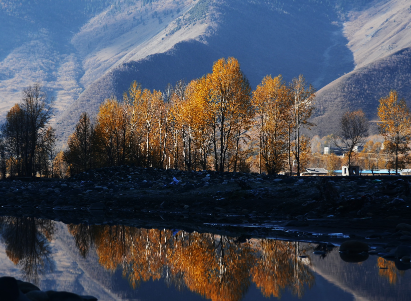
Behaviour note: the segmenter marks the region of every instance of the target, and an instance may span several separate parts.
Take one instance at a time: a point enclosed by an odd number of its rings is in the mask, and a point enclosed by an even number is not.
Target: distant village
[[[336,169],[331,172],[325,168],[319,167],[314,167],[306,168],[306,171],[301,174],[304,176],[326,176],[331,174],[337,176],[373,176],[400,175],[411,175],[411,169],[401,169],[396,175],[395,170],[391,169],[380,169],[376,168],[372,169],[364,169],[357,165],[350,166],[343,165],[340,169]],[[324,145],[322,155],[329,155],[333,154],[337,156],[342,160],[343,160],[348,150],[344,148],[325,146]],[[364,146],[354,146],[353,151],[358,154],[364,151]],[[384,144],[381,144],[381,150],[384,150]]]

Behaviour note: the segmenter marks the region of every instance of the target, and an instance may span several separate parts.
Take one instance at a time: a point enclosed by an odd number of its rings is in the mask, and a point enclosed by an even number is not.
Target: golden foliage
[[[253,104],[258,115],[257,119],[260,139],[260,155],[263,160],[265,169],[270,174],[277,174],[284,169],[288,152],[288,143],[289,125],[291,121],[291,116],[292,100],[290,90],[283,82],[282,77],[278,76],[274,78],[270,76],[266,76],[261,83],[253,93]]]
[[[212,300],[241,300],[252,280],[262,291],[265,296],[280,296],[280,291],[288,287],[300,297],[303,293],[304,284],[311,288],[314,278],[307,268],[298,260],[295,243],[267,240],[263,240],[256,246],[247,242],[240,244],[233,238],[202,233],[189,233],[182,231],[173,234],[171,230],[140,229],[124,226],[95,226],[83,228],[79,225],[70,225],[69,229],[76,239],[76,243],[81,253],[86,253],[92,243],[95,244],[100,264],[105,268],[113,271],[118,268],[122,268],[123,274],[134,288],[142,281],[155,280],[165,277],[178,285],[182,284],[192,291]]]
[[[379,257],[377,261],[377,265],[379,269],[379,275],[387,279],[391,285],[395,285],[397,283],[398,279],[398,275],[403,275],[404,271],[398,271],[395,265],[395,262],[391,261],[389,261],[381,257]]]
[[[313,89],[307,86],[302,76],[288,87],[283,82],[280,76],[276,78],[266,77],[254,93],[252,98],[251,88],[236,59],[231,57],[227,59],[222,58],[214,63],[212,72],[187,84],[180,80],[174,88],[169,85],[165,93],[143,89],[134,81],[120,103],[115,99],[107,99],[100,107],[95,128],[82,116],[75,132],[68,140],[69,150],[65,155],[69,171],[75,173],[93,167],[98,167],[129,164],[145,167],[169,168],[189,170],[200,170],[213,169],[217,171],[249,171],[255,157],[255,143],[252,139],[252,134],[255,112],[258,111],[261,121],[258,126],[260,133],[260,157],[264,162],[264,167],[268,172],[278,173],[284,169],[287,156],[291,160],[291,144],[294,140],[295,150],[293,154],[300,168],[306,161],[304,151],[308,146],[308,142],[298,133],[301,127],[307,126],[312,110]],[[82,129],[89,128],[90,150],[85,152]]]
[[[394,160],[393,164],[397,173],[399,168],[402,168],[405,162],[405,155],[410,149],[408,145],[411,133],[410,131],[411,119],[410,112],[404,99],[398,99],[398,95],[396,91],[391,91],[387,97],[384,97],[379,100],[378,115],[380,119],[379,128],[381,133],[388,143],[386,145],[386,151],[394,156]]]

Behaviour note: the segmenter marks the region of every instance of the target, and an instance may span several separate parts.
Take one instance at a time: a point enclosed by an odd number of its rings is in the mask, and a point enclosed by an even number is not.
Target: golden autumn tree
[[[289,162],[290,174],[292,174],[292,158],[294,159],[297,167],[297,176],[299,176],[302,169],[301,165],[304,154],[302,151],[306,142],[302,137],[301,132],[302,128],[308,128],[313,125],[308,121],[314,110],[315,90],[312,86],[307,84],[303,75],[301,75],[297,78],[294,78],[290,86],[293,100],[293,104],[291,108],[292,120],[289,125],[289,138],[290,142],[289,157]]]
[[[334,175],[334,171],[340,169],[342,165],[341,159],[336,155],[334,153],[330,153],[332,154],[324,155],[325,165],[327,170],[330,175]]]
[[[298,297],[302,297],[304,285],[310,287],[315,283],[314,275],[310,272],[309,268],[299,261],[297,252],[296,243],[264,239],[259,242],[260,256],[253,268],[251,270],[252,280],[262,292],[264,296],[268,298],[272,296],[277,298],[281,298],[281,294],[286,288],[290,288]]]
[[[127,254],[123,266],[123,275],[128,278],[129,282],[134,288],[139,285],[141,281],[156,280],[161,279],[163,268],[166,263],[167,247],[169,243],[171,235],[171,230],[144,229],[128,228],[132,234],[128,240],[127,249]]]
[[[364,144],[364,148],[362,150],[359,154],[359,158],[361,159],[362,163],[362,168],[367,169],[373,171],[373,170],[377,170],[381,168],[384,168],[385,165],[383,155],[382,147],[382,143],[380,142],[374,142],[373,140],[369,140]]]
[[[411,135],[410,127],[411,121],[410,113],[407,105],[404,99],[398,99],[398,93],[395,91],[390,91],[389,95],[380,99],[379,101],[378,114],[380,121],[379,126],[380,132],[384,137],[388,143],[386,144],[387,148],[386,151],[394,156],[394,160],[393,164],[397,174],[399,168],[403,168],[405,161],[405,155],[410,149],[408,145]]]
[[[174,246],[168,258],[172,267],[171,272],[175,275],[181,274],[187,287],[192,291],[196,292],[209,299],[214,300],[232,301],[241,299],[247,290],[250,283],[249,276],[249,269],[254,258],[252,250],[248,244],[244,244],[239,246],[233,242],[233,239],[223,236],[218,240],[211,234],[189,233],[182,233],[175,241]]]
[[[291,116],[290,112],[292,104],[290,90],[284,83],[281,76],[274,77],[266,76],[261,83],[253,93],[253,102],[256,109],[260,141],[259,145],[260,151],[260,168],[262,164],[261,159],[263,159],[266,171],[270,174],[277,174],[283,170],[287,157],[287,143],[288,127]]]
[[[124,94],[123,98],[129,106],[130,118],[130,129],[133,141],[135,157],[134,159],[138,161],[138,165],[142,164],[144,167],[148,167],[158,164],[155,161],[156,152],[159,152],[162,147],[165,137],[165,131],[166,127],[165,122],[164,102],[161,92],[155,90],[151,91],[147,89],[142,90],[141,86],[135,82],[133,82],[128,92]],[[164,157],[160,155],[159,157]]]
[[[140,84],[134,81],[127,92],[123,94],[124,103],[126,103],[129,108],[130,120],[129,118],[130,126],[131,154],[131,161],[135,164],[139,166],[143,166],[147,155],[143,153],[143,147],[145,139],[144,124],[144,120],[140,107],[144,101],[141,99],[143,96],[143,91]]]
[[[197,167],[206,170],[207,168],[207,159],[210,153],[210,149],[212,144],[212,129],[211,125],[213,120],[211,110],[208,101],[211,96],[211,82],[209,76],[205,76],[197,80],[193,80],[187,87],[187,98],[185,120],[189,123],[192,130],[191,132],[194,140],[194,149],[199,153],[195,155],[198,160]]]
[[[236,139],[240,138],[246,125],[250,122],[253,115],[251,100],[251,89],[247,79],[241,70],[239,62],[234,58],[231,57],[226,60],[222,58],[213,64],[213,71],[210,75],[211,96],[208,101],[210,108],[210,117],[212,132],[212,142],[214,154],[214,164],[215,170],[223,172],[225,170],[229,148],[236,144]]]
[[[193,85],[188,85],[191,88],[187,89],[187,85],[183,81],[179,81],[173,89],[170,98],[170,104],[169,117],[173,143],[173,152],[172,150],[174,164],[177,168],[181,162],[181,168],[187,170],[193,170],[193,146],[194,140],[193,135],[194,133],[193,128],[192,115],[198,113],[190,111],[188,104],[188,96],[187,98],[188,91],[192,91],[191,86]]]
[[[107,99],[100,107],[97,117],[97,123],[95,128],[96,138],[102,151],[102,164],[106,166],[124,165],[128,158],[129,152],[129,142],[130,136],[129,117],[126,104],[121,104],[115,99]]]

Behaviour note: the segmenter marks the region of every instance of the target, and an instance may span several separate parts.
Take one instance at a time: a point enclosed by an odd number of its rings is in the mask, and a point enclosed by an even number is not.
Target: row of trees
[[[93,167],[133,164],[145,167],[172,168],[188,170],[209,169],[220,171],[249,171],[251,158],[258,158],[260,170],[275,174],[286,169],[292,170],[293,162],[297,167],[297,175],[302,170],[302,166],[308,162],[309,140],[301,133],[301,129],[310,125],[308,121],[313,111],[314,89],[305,82],[303,75],[286,85],[280,76],[273,78],[268,75],[253,93],[236,59],[221,59],[214,63],[213,72],[186,84],[180,82],[174,87],[169,87],[164,93],[143,89],[135,81],[120,102],[115,99],[108,99],[101,105],[95,124],[86,113],[82,114],[74,132],[68,140],[68,148],[64,155],[72,174]]]
[[[47,125],[52,116],[52,109],[46,94],[38,84],[24,90],[22,102],[11,108],[1,129],[0,144],[0,171],[3,178],[8,174],[14,176],[65,176],[67,167],[69,175],[92,168],[130,164],[145,167],[170,168],[186,170],[248,171],[252,168],[272,174],[284,171],[299,175],[307,165],[319,159],[311,156],[310,140],[301,133],[303,128],[311,128],[309,121],[314,109],[314,89],[300,76],[287,85],[280,76],[274,77],[266,76],[253,92],[236,59],[221,59],[214,63],[213,72],[186,84],[180,80],[175,87],[170,86],[163,92],[144,89],[134,81],[121,102],[113,98],[107,100],[101,105],[95,121],[90,120],[89,114],[83,113],[67,143],[68,149],[55,155],[54,147],[56,138],[54,130]],[[393,91],[386,97],[381,99],[378,111],[380,132],[385,138],[384,148],[385,168],[402,169],[407,162],[409,147],[411,116],[404,100],[398,100],[397,92]],[[368,121],[362,111],[345,112],[341,120],[341,132],[332,139],[334,144],[345,150],[349,165],[360,157],[354,153],[355,146],[364,145],[368,132]],[[335,165],[336,158],[328,158],[324,164],[330,167]],[[392,161],[386,158],[391,155]],[[383,165],[379,162],[375,167]]]

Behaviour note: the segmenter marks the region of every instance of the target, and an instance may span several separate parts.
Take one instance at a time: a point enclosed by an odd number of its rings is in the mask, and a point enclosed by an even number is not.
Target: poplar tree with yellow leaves
[[[129,150],[128,146],[130,137],[129,122],[129,118],[125,104],[121,104],[115,99],[107,99],[100,107],[97,117],[97,122],[95,130],[102,150],[103,166],[113,166],[125,164],[128,158]]]
[[[398,169],[403,167],[405,162],[405,155],[410,149],[408,145],[411,135],[410,127],[411,125],[411,118],[409,109],[404,99],[398,99],[398,95],[396,91],[390,91],[389,96],[379,99],[378,116],[380,119],[379,128],[381,135],[383,135],[387,143],[383,144],[387,147],[386,151],[392,155],[394,155],[394,164],[396,173],[398,173]]]
[[[210,108],[210,117],[212,132],[212,141],[214,153],[214,166],[216,171],[225,171],[229,148],[234,147],[236,140],[240,138],[244,131],[248,123],[250,123],[253,116],[251,100],[251,89],[247,79],[241,70],[239,62],[234,58],[231,57],[226,60],[222,58],[213,64],[213,71],[210,75],[211,96],[208,101]]]
[[[147,89],[142,90],[140,85],[135,82],[133,82],[128,92],[123,95],[124,103],[128,105],[127,109],[129,113],[130,138],[133,145],[134,160],[137,165],[141,165],[145,167],[158,166],[165,160],[161,152],[164,147],[164,143],[166,140],[166,121],[167,115],[165,112],[165,106],[161,92],[155,90],[151,91]]]
[[[257,115],[257,124],[259,132],[260,145],[260,173],[262,164],[264,164],[265,170],[270,174],[277,174],[284,169],[287,157],[287,143],[288,127],[290,123],[292,115],[291,116],[292,100],[290,90],[283,81],[281,75],[274,78],[270,76],[266,76],[261,83],[253,93],[253,101]]]
[[[212,144],[212,140],[211,138],[213,133],[211,125],[213,124],[211,107],[208,101],[211,97],[212,90],[210,86],[211,82],[209,76],[205,76],[197,80],[191,81],[187,88],[187,104],[186,109],[191,126],[195,149],[198,153],[197,157],[198,161],[197,167],[204,170],[207,170],[207,159],[210,154],[210,149]]]

